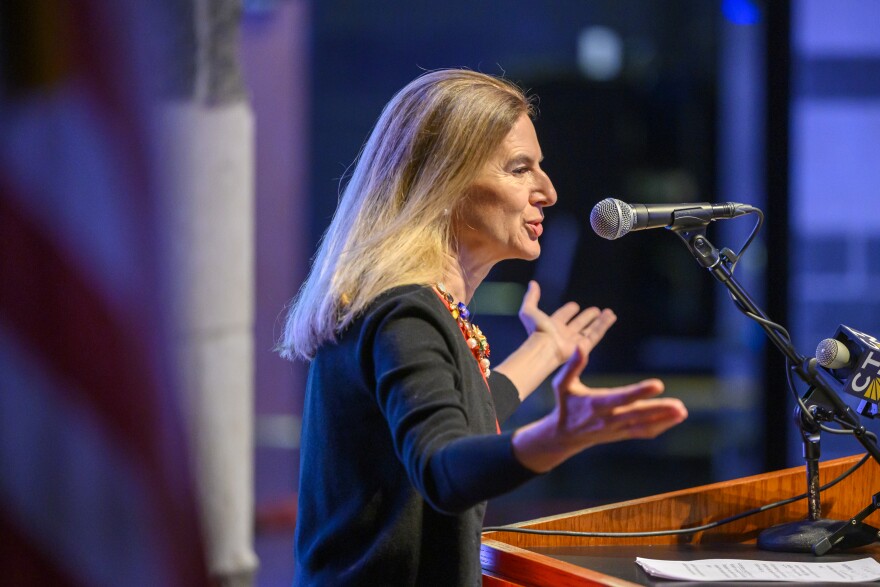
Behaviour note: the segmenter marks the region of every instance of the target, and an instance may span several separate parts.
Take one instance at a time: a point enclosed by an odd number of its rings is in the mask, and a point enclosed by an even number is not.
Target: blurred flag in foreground
[[[0,79],[0,563],[4,585],[122,585],[205,586],[203,555],[183,429],[167,343],[165,288],[161,282],[155,177],[150,110],[161,72],[163,19],[158,7],[172,2],[125,0],[3,0]]]

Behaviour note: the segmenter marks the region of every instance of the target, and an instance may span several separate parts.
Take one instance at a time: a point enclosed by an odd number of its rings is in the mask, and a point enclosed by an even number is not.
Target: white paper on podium
[[[880,564],[872,558],[866,558],[842,562],[795,562],[736,559],[709,559],[689,561],[676,561],[649,559],[637,557],[636,562],[650,575],[666,579],[702,581],[761,581],[824,582],[844,583],[876,581],[880,579]]]

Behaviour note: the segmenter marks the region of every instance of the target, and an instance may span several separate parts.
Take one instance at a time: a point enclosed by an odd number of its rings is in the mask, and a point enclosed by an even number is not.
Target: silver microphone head
[[[836,339],[829,338],[821,341],[817,347],[816,352],[816,361],[823,367],[831,369],[837,369],[845,366],[849,363],[850,357],[849,351],[845,345]]]
[[[632,229],[634,218],[633,209],[630,205],[615,198],[606,198],[595,205],[590,214],[590,223],[595,233],[605,239],[612,240],[622,237]]]

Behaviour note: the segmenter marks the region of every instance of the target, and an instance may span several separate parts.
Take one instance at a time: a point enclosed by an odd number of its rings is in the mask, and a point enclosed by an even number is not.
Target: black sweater
[[[520,405],[516,388],[502,373],[490,374],[491,395],[456,322],[432,289],[406,285],[386,292],[335,343],[322,346],[310,366],[303,418],[300,485],[296,542],[296,585],[477,585],[481,583],[479,556],[481,527],[487,499],[510,490],[534,476],[513,455],[510,433],[496,434],[495,418],[502,422]]]

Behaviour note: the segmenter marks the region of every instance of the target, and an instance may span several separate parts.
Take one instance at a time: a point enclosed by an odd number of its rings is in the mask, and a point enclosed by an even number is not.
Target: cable
[[[722,257],[732,276],[737,264],[759,232],[763,224],[764,218],[763,213],[760,209],[749,206],[748,213],[757,215],[758,219],[746,241],[739,251],[735,254],[729,249],[722,250]],[[759,316],[748,309],[741,300],[736,297],[731,291],[727,291],[729,296],[738,310],[748,317],[761,325],[767,329],[775,332],[783,338],[785,342],[791,344],[791,337],[787,330],[781,325],[763,317]]]
[[[745,309],[737,304],[742,313],[754,321],[775,331],[786,339],[786,342],[791,342],[791,338],[789,332],[781,325],[770,320],[757,315]]]
[[[807,493],[739,513],[727,518],[696,527],[680,529],[639,532],[586,532],[555,530],[544,530],[506,526],[495,526],[483,528],[482,533],[493,532],[509,532],[531,534],[581,537],[624,538],[649,537],[692,534],[712,529],[755,514],[786,505],[807,498]],[[852,474],[868,460],[870,454],[866,453],[860,460],[846,471],[830,482],[820,487],[820,492],[827,490],[845,479]]]
[[[733,257],[732,261],[729,266],[731,274],[733,273],[738,262],[759,232],[763,224],[764,218],[763,212],[759,209],[751,206],[746,206],[747,213],[758,215],[758,220],[746,241],[737,253]]]

